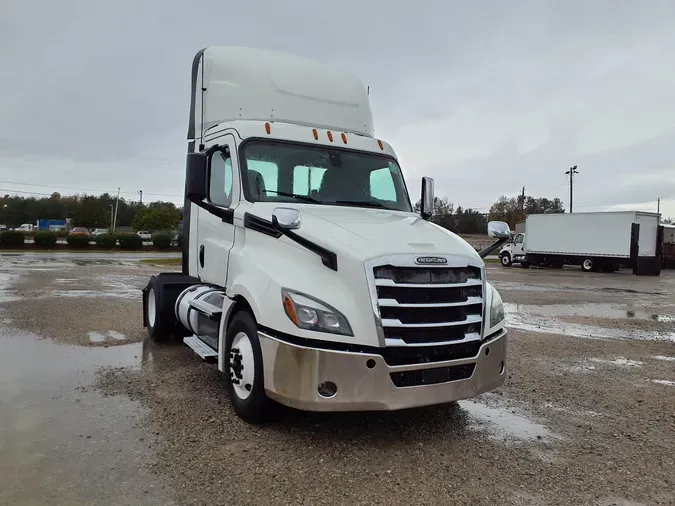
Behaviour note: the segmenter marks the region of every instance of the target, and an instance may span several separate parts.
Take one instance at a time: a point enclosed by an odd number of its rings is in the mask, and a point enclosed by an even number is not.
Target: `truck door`
[[[522,256],[524,253],[524,234],[518,234],[515,239],[514,242],[514,251],[513,249],[514,256]]]
[[[239,172],[237,167],[235,138],[228,134],[216,140],[220,149],[211,156],[208,173],[208,203],[229,212],[223,216],[218,216],[204,208],[198,208],[198,217],[197,252],[199,277],[202,281],[224,287],[226,283],[229,254],[234,244],[235,227],[233,220],[233,210],[239,202]]]

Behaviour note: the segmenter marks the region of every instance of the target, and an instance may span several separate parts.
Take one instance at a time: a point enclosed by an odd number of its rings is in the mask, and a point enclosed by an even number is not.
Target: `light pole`
[[[112,228],[113,227],[112,233],[113,232],[114,234],[115,231],[117,214],[118,212],[119,196],[120,192],[120,188],[118,186],[118,191],[115,206],[114,216]]]
[[[109,205],[111,217],[111,224],[110,226],[111,232],[112,234],[114,230],[113,217],[114,219],[113,210],[113,205],[111,204]]]

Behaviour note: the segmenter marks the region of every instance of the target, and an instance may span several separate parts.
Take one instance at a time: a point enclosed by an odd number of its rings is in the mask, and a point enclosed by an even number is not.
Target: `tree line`
[[[0,199],[0,223],[10,228],[15,228],[25,223],[35,224],[39,220],[64,220],[68,218],[72,220],[72,225],[93,228],[111,228],[116,205],[117,207],[116,227],[132,227],[136,230],[175,230],[182,218],[182,208],[178,208],[171,202],[152,202],[146,205],[139,202],[127,200],[121,197],[117,200],[115,196],[105,193],[99,196],[85,195],[63,196],[56,192],[47,197],[38,198],[6,195]]]
[[[490,208],[488,213],[481,212],[470,208],[457,207],[445,197],[436,197],[434,201],[434,214],[430,221],[451,231],[458,234],[487,234],[487,222],[493,220],[507,222],[513,231],[515,225],[526,218],[530,214],[553,213],[565,213],[562,201],[557,198],[552,200],[530,196],[507,197],[502,195]],[[421,200],[415,204],[415,211],[419,212],[421,208]]]
[[[152,231],[176,229],[182,219],[182,207],[176,207],[174,203],[158,201],[147,204],[120,198],[118,202],[115,196],[105,193],[99,196],[91,195],[63,196],[56,192],[50,196],[41,198],[4,195],[0,200],[0,223],[10,228],[17,227],[24,223],[34,223],[39,219],[63,220],[70,217],[74,226],[81,226],[89,228],[110,228],[114,211],[117,203],[117,214],[116,227],[131,227],[135,230],[147,230]],[[517,222],[524,220],[528,214],[549,213],[563,213],[564,209],[562,201],[557,198],[552,200],[530,196],[507,197],[502,195],[490,208],[488,213],[469,208],[457,207],[446,197],[435,197],[435,213],[431,221],[451,231],[461,234],[486,234],[488,220],[506,221],[513,230]],[[420,212],[421,200],[415,204],[415,211]]]

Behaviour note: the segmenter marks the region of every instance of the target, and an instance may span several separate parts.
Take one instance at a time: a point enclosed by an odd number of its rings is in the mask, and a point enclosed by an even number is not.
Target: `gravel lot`
[[[139,264],[132,256],[0,256],[0,504],[349,504],[437,504],[598,505],[675,504],[675,271],[656,278],[636,277],[627,272],[588,275],[575,268],[555,270],[488,267],[489,280],[495,284],[507,305],[510,334],[507,384],[497,391],[456,405],[380,414],[309,414],[285,410],[278,421],[262,427],[247,426],[233,415],[217,371],[180,344],[157,346],[147,341],[141,323],[140,290],[151,273],[170,268]]]

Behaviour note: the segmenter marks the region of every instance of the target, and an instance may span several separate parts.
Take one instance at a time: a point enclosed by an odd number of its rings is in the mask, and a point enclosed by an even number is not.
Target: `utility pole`
[[[657,214],[660,214],[660,198],[657,198]]]
[[[569,174],[570,180],[570,213],[574,212],[573,211],[573,176],[574,174],[578,174],[577,167],[576,165],[572,167],[564,174]]]
[[[520,197],[520,209],[522,215],[524,212],[525,193],[525,187],[522,188],[522,193]]]
[[[143,192],[144,191],[140,190],[138,192],[140,196],[140,200],[139,202],[142,206],[143,201],[142,200]]]
[[[113,208],[113,204],[111,204],[109,205],[111,217],[111,221],[110,230],[112,234],[114,226],[113,221],[114,217]]]

